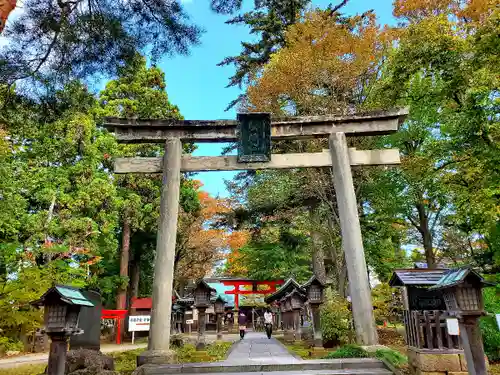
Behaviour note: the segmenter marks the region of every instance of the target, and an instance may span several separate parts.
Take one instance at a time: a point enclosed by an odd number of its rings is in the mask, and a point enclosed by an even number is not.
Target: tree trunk
[[[139,260],[135,259],[134,260],[131,265],[130,274],[130,300],[131,300],[138,297],[139,293],[140,270],[139,264]]]
[[[434,269],[437,267],[436,260],[433,248],[433,243],[431,229],[430,231],[428,217],[423,204],[419,202],[416,206],[418,212],[419,218],[419,230],[422,236],[423,244],[428,269]]]
[[[120,262],[120,277],[128,277],[128,271],[130,252],[130,241],[131,233],[130,224],[127,217],[125,217],[123,222],[122,239],[122,244]],[[116,309],[126,309],[126,304],[127,290],[126,286],[119,288],[117,295],[116,304]]]
[[[326,283],[326,279],[325,257],[323,247],[323,242],[320,233],[314,229],[320,222],[318,212],[316,208],[312,207],[309,211],[310,215],[311,223],[313,227],[310,234],[311,235],[313,250],[312,255],[312,259],[313,271],[316,276],[322,283]]]
[[[346,298],[348,295],[348,280],[347,267],[344,263],[339,271],[338,292],[341,297]]]

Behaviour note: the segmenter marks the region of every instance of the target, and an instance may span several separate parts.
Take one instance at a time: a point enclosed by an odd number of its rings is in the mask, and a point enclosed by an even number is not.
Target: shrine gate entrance
[[[275,281],[258,281],[238,279],[232,280],[222,280],[221,283],[226,286],[232,286],[235,288],[233,290],[225,291],[225,294],[230,295],[234,295],[234,308],[237,310],[239,307],[239,295],[253,295],[258,294],[267,295],[276,292],[278,284],[279,285],[285,284],[283,280]],[[245,290],[239,288],[243,287],[247,287],[250,286],[253,288],[250,290]],[[266,286],[266,289],[259,289],[259,286]]]
[[[374,345],[378,342],[358,212],[358,208],[352,179],[351,166],[374,165],[394,165],[400,163],[398,149],[370,150],[348,149],[346,137],[355,136],[381,135],[396,132],[408,113],[406,109],[374,113],[362,113],[346,116],[318,116],[298,117],[272,120],[270,114],[256,113],[238,114],[238,121],[228,120],[187,121],[167,119],[161,120],[146,120],[111,118],[106,119],[105,127],[114,132],[118,141],[124,143],[165,143],[165,153],[163,157],[143,158],[120,158],[115,161],[115,173],[163,173],[160,209],[160,218],[157,238],[150,332],[148,351],[143,355],[144,361],[158,362],[170,355],[170,330],[175,252],[181,173],[203,171],[282,169],[313,167],[332,167],[333,179],[340,219],[343,251],[345,255],[357,342],[362,345]],[[317,153],[271,154],[271,140],[295,140],[328,137],[330,149]],[[238,156],[196,157],[182,154],[182,142],[238,142]]]

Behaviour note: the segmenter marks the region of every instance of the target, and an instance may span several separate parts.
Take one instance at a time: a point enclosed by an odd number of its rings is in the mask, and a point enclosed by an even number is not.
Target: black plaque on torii
[[[238,163],[264,162],[269,162],[271,159],[271,117],[269,113],[243,113],[237,115],[238,123]]]

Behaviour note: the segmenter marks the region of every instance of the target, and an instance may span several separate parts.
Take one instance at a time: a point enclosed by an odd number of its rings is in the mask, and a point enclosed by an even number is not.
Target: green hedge
[[[404,355],[397,351],[388,348],[386,349],[378,349],[375,354],[376,358],[387,361],[395,367],[400,369],[400,367],[408,362],[408,358]]]
[[[368,352],[359,346],[354,344],[348,344],[350,345],[345,345],[333,352],[330,352],[326,357],[327,359],[346,358],[365,358],[369,356]]]

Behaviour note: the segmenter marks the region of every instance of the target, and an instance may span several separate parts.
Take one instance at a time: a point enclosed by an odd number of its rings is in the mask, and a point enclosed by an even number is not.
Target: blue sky
[[[184,0],[183,3],[187,12],[195,23],[203,27],[206,31],[202,37],[200,45],[193,48],[189,56],[179,56],[163,59],[159,65],[166,72],[167,90],[171,102],[177,105],[186,119],[233,119],[237,116],[234,110],[225,112],[228,103],[239,95],[239,90],[235,88],[225,88],[228,79],[234,72],[234,67],[219,67],[215,65],[225,57],[239,54],[241,41],[249,41],[252,37],[245,26],[225,25],[225,21],[228,17],[215,14],[209,8],[209,2],[205,0]],[[343,8],[343,12],[347,14],[361,13],[371,9],[375,11],[381,24],[391,24],[395,22],[392,16],[392,0],[350,0],[347,6]],[[231,179],[234,172],[204,172],[195,177],[204,183],[204,190],[215,196],[228,196],[222,179]],[[201,156],[215,156],[221,154],[222,144],[201,144],[195,154]],[[313,2],[314,7],[327,7],[331,1],[319,0]],[[247,0],[248,6],[254,1]]]

